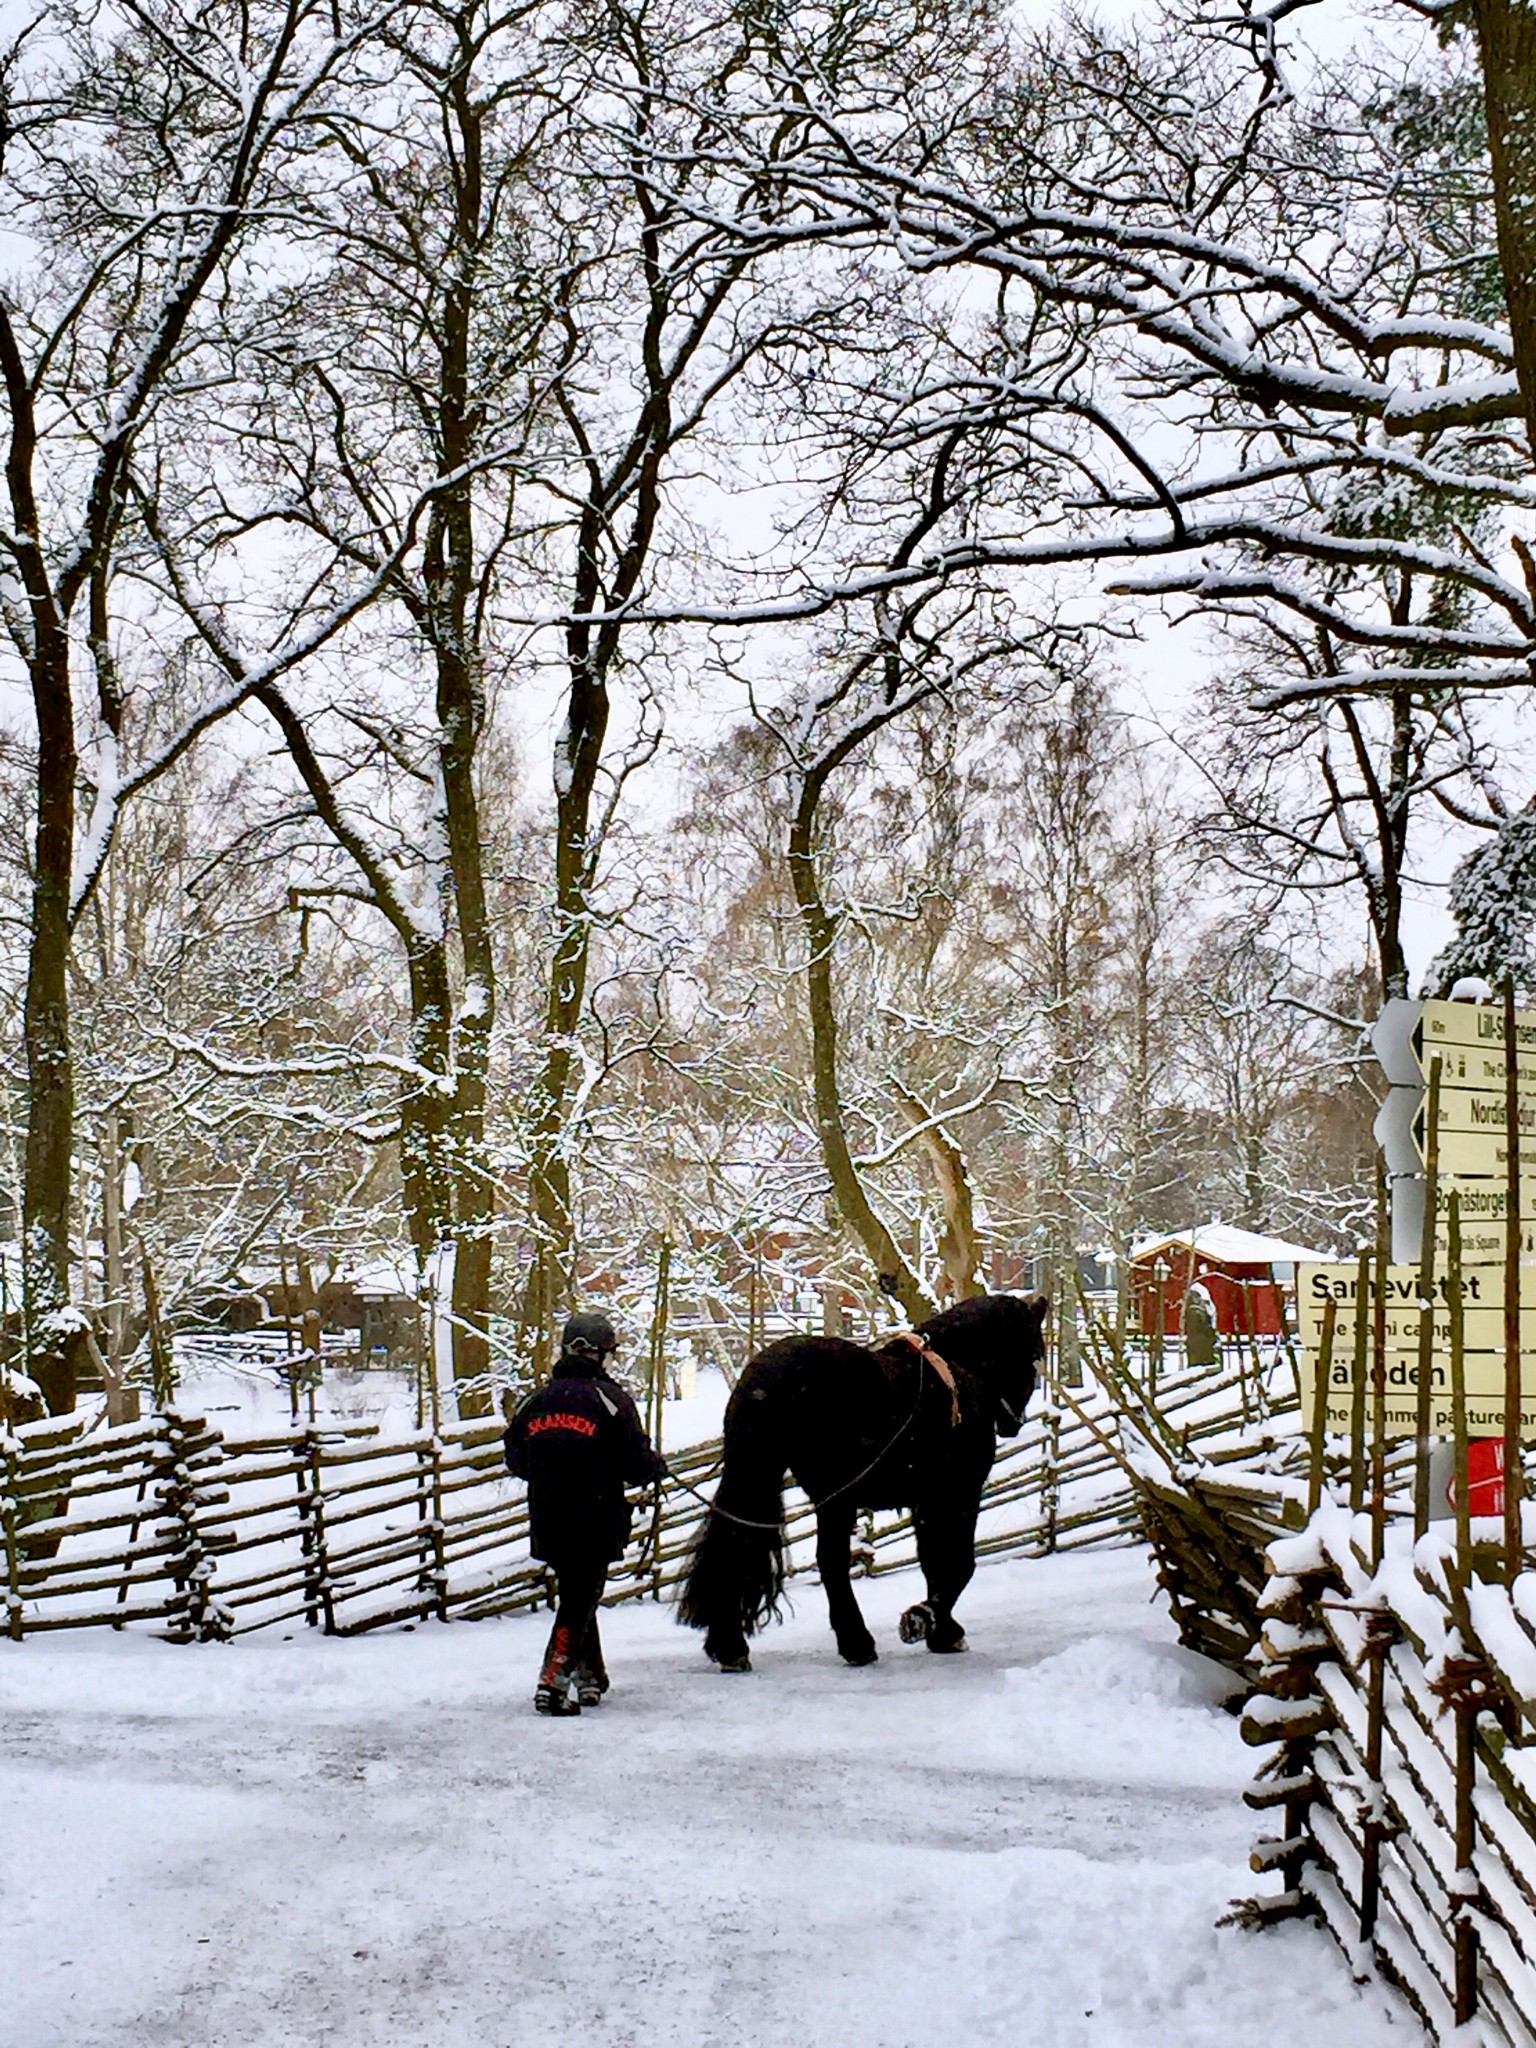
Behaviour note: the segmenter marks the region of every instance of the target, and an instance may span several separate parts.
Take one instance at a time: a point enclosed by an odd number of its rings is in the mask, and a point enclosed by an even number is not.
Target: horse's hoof
[[[749,1652],[744,1645],[740,1650],[717,1649],[706,1641],[705,1653],[720,1671],[728,1673],[748,1672],[752,1669]]]
[[[968,1645],[963,1631],[957,1631],[952,1637],[929,1635],[926,1646],[931,1654],[957,1654],[967,1650]]]
[[[846,1648],[839,1646],[840,1655],[845,1663],[856,1668],[871,1665],[878,1661],[878,1649],[872,1641],[866,1646],[862,1645]]]
[[[899,1636],[902,1643],[910,1645],[928,1640],[936,1622],[936,1616],[928,1603],[918,1603],[903,1612],[899,1622]]]

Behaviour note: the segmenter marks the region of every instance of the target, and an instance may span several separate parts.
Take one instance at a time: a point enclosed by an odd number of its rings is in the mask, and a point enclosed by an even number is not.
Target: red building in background
[[[1165,1336],[1179,1336],[1183,1327],[1183,1303],[1190,1286],[1198,1281],[1211,1299],[1219,1332],[1225,1336],[1280,1336],[1286,1328],[1284,1298],[1294,1290],[1296,1264],[1325,1260],[1326,1254],[1283,1240],[1216,1222],[1146,1240],[1131,1248],[1130,1286],[1133,1313],[1141,1330],[1148,1334],[1160,1328]]]

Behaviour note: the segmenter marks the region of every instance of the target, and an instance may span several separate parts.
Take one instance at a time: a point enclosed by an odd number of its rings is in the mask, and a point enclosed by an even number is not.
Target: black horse
[[[901,1616],[901,1639],[942,1653],[963,1650],[966,1638],[952,1611],[975,1569],[974,1541],[980,1496],[995,1455],[997,1434],[1017,1435],[1043,1353],[1045,1298],[997,1294],[964,1301],[875,1349],[836,1338],[794,1337],[770,1344],[749,1363],[726,1408],[723,1474],[695,1546],[678,1611],[681,1623],[706,1631],[705,1650],[726,1671],[750,1670],[747,1638],[777,1611],[783,1582],[782,1493],[786,1468],[817,1507],[817,1559],[839,1652],[852,1665],[873,1663],[878,1652],[852,1592],[849,1547],[860,1509],[911,1507],[927,1598]]]

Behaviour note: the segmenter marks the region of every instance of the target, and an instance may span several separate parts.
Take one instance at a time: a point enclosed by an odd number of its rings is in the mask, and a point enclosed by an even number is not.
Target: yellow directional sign
[[[1297,1276],[1304,1420],[1310,1425],[1325,1302],[1334,1298],[1336,1319],[1328,1388],[1326,1428],[1346,1431],[1351,1423],[1357,1312],[1363,1313],[1366,1326],[1366,1393],[1371,1397],[1373,1286],[1367,1286],[1365,1302],[1357,1304],[1358,1268],[1350,1263],[1299,1266]],[[1463,1307],[1468,1429],[1472,1435],[1499,1435],[1503,1428],[1504,1342],[1501,1268],[1484,1268],[1463,1274]],[[1392,1264],[1386,1269],[1385,1364],[1388,1435],[1412,1434],[1416,1430],[1420,1309],[1417,1267]],[[1437,1280],[1431,1372],[1431,1433],[1451,1432],[1449,1322],[1444,1272]],[[1522,1433],[1536,1440],[1536,1265],[1521,1271]]]
[[[1502,1182],[1468,1182],[1460,1185],[1463,1202],[1461,1253],[1463,1265],[1468,1269],[1496,1265],[1502,1270],[1505,1257],[1506,1232],[1503,1218],[1504,1190]],[[1435,1235],[1435,1264],[1441,1274],[1446,1270],[1449,1248],[1447,1209],[1448,1188],[1441,1187]],[[1521,1217],[1519,1258],[1536,1261],[1536,1220],[1528,1212]],[[1496,1212],[1490,1216],[1469,1205],[1469,1197],[1479,1196],[1496,1203]]]
[[[1498,1180],[1502,1184],[1506,1175],[1509,1148],[1502,1130],[1469,1131],[1442,1128],[1439,1140],[1439,1172],[1449,1180],[1474,1179]],[[1522,1186],[1522,1212],[1527,1205],[1525,1185],[1536,1178],[1536,1136],[1522,1131],[1519,1149]]]
[[[1497,1299],[1493,1273],[1487,1269],[1475,1269],[1464,1276],[1466,1286],[1476,1277],[1487,1283],[1483,1292],[1489,1297],[1484,1303],[1463,1308],[1464,1347],[1467,1353],[1496,1351],[1502,1356],[1504,1340],[1502,1303]],[[1412,1308],[1389,1308],[1384,1322],[1387,1353],[1417,1354],[1421,1310],[1416,1303]],[[1433,1324],[1434,1348],[1449,1355],[1450,1311],[1444,1304],[1437,1304]],[[1355,1310],[1341,1308],[1335,1323],[1335,1345],[1353,1346],[1355,1339]],[[1536,1356],[1536,1303],[1528,1303],[1521,1309],[1521,1343]],[[1321,1314],[1302,1322],[1302,1341],[1313,1350],[1321,1338]],[[1372,1310],[1367,1306],[1364,1319],[1369,1343],[1372,1329]]]
[[[1492,1354],[1477,1354],[1467,1359],[1465,1372],[1467,1429],[1472,1437],[1500,1437],[1503,1433],[1503,1360]],[[1417,1429],[1417,1361],[1404,1358],[1389,1365],[1385,1418],[1388,1437],[1413,1436]],[[1353,1359],[1347,1356],[1333,1365],[1327,1394],[1325,1430],[1346,1434],[1353,1425]],[[1447,1360],[1438,1357],[1432,1370],[1428,1434],[1443,1437],[1452,1435],[1455,1427]],[[1522,1368],[1521,1435],[1526,1442],[1536,1441],[1536,1373],[1527,1361]],[[1302,1410],[1304,1428],[1311,1428],[1314,1405],[1314,1382],[1304,1381]],[[1367,1430],[1370,1426],[1370,1387],[1367,1381]]]
[[[1335,1301],[1335,1341],[1353,1343],[1356,1312],[1362,1309],[1368,1331],[1371,1326],[1375,1304],[1374,1271],[1368,1283],[1364,1304],[1357,1302],[1358,1268],[1351,1262],[1300,1265],[1297,1282],[1298,1317],[1303,1340],[1310,1344],[1320,1336],[1327,1300]],[[1483,1268],[1463,1274],[1462,1297],[1464,1344],[1467,1351],[1498,1348],[1503,1346],[1503,1274]],[[1388,1349],[1416,1349],[1422,1304],[1418,1267],[1392,1264],[1386,1268],[1385,1313]],[[1521,1270],[1521,1330],[1530,1321],[1532,1343],[1536,1349],[1536,1265]],[[1434,1283],[1434,1320],[1437,1342],[1449,1344],[1448,1279],[1442,1267]]]
[[[1442,1057],[1442,1087],[1489,1086],[1502,1082],[1505,1070],[1503,1005],[1455,1003],[1437,1000],[1425,1001],[1413,1035],[1415,1055],[1427,1078],[1430,1061],[1437,1051]],[[1536,1079],[1536,1010],[1516,1011],[1517,1068],[1522,1077]]]
[[[1437,1227],[1442,1233],[1447,1232],[1451,1193],[1454,1189],[1459,1195],[1464,1242],[1473,1226],[1479,1224],[1496,1224],[1502,1229],[1507,1210],[1507,1184],[1503,1178],[1447,1178],[1440,1181],[1437,1191]],[[1533,1214],[1533,1202],[1526,1197],[1536,1197],[1536,1185],[1523,1175],[1521,1185],[1521,1225],[1523,1233],[1529,1228]]]
[[[1502,1137],[1507,1125],[1507,1103],[1502,1080],[1497,1088],[1445,1088],[1440,1095],[1438,1120],[1443,1144],[1446,1133],[1492,1134]],[[1536,1154],[1536,1090],[1524,1089],[1518,1101],[1518,1119],[1524,1150]],[[1428,1112],[1422,1111],[1418,1135],[1422,1150],[1424,1131],[1422,1119]]]

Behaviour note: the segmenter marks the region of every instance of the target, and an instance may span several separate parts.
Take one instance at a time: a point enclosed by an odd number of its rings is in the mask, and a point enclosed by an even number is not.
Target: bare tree
[[[1385,697],[1297,700],[1285,693],[1277,703],[1248,667],[1206,692],[1200,732],[1191,743],[1216,800],[1204,821],[1201,843],[1264,906],[1276,910],[1289,894],[1321,907],[1340,894],[1362,907],[1375,954],[1380,997],[1409,994],[1406,924],[1413,911],[1412,888],[1446,824],[1496,832],[1509,811],[1489,747],[1476,734],[1468,705],[1456,691],[1435,698],[1401,689]],[[1307,662],[1312,650],[1288,640],[1289,674]]]
[[[371,11],[347,20],[315,0],[290,0],[262,11],[132,3],[110,21],[88,9],[54,16],[48,38],[24,29],[0,59],[5,104],[2,208],[9,233],[44,253],[17,276],[0,311],[0,384],[4,385],[8,516],[1,587],[11,648],[26,675],[37,732],[36,837],[26,1015],[29,1085],[24,1214],[28,1341],[34,1370],[54,1411],[73,1405],[75,1320],[68,1311],[73,1089],[67,971],[71,926],[98,874],[120,805],[229,707],[220,692],[153,759],[135,765],[121,758],[125,693],[114,650],[114,580],[132,517],[136,460],[148,434],[169,432],[178,394],[201,379],[199,316],[212,295],[232,285],[235,255],[263,212],[277,203],[285,162],[306,143],[314,121],[378,18]],[[94,703],[97,740],[83,759],[74,691],[82,668]],[[77,829],[77,794],[82,778],[92,792],[85,831]]]
[[[1337,88],[1309,97],[1279,73],[1273,37],[1258,24],[1212,38],[1191,14],[1134,38],[1072,24],[961,70],[942,109],[916,108],[916,69],[897,66],[861,101],[828,95],[784,48],[759,69],[756,100],[742,92],[701,109],[746,198],[770,137],[791,117],[810,131],[785,172],[760,232],[884,241],[916,272],[983,274],[1020,325],[1050,309],[1081,342],[1052,361],[989,369],[987,403],[1030,425],[1034,446],[1077,475],[1042,530],[1020,533],[995,515],[883,576],[885,588],[949,574],[959,560],[1007,565],[1173,558],[1126,588],[1192,592],[1204,602],[1261,601],[1372,658],[1292,685],[1298,695],[1517,685],[1528,681],[1536,597],[1497,567],[1467,509],[1503,524],[1534,500],[1509,334],[1463,301],[1492,222],[1472,169],[1449,253],[1425,223],[1446,183],[1440,163],[1417,157],[1398,109]],[[1436,531],[1359,520],[1355,483],[1432,508]]]

